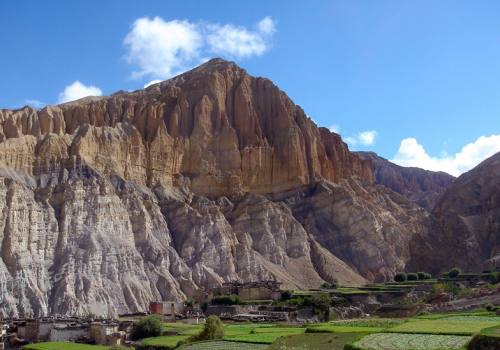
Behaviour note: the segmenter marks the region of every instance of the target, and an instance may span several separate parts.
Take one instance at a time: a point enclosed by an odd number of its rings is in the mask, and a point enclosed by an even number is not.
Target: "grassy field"
[[[450,316],[436,319],[413,319],[400,325],[390,328],[389,332],[406,333],[436,334],[465,335],[470,335],[475,333],[479,333],[482,329],[491,327],[496,325],[500,325],[500,317],[478,316]]]
[[[500,318],[493,313],[482,310],[468,312],[424,315],[408,319],[376,318],[334,321],[309,325],[305,327],[297,327],[275,324],[232,323],[225,325],[224,341],[212,342],[202,342],[183,346],[179,349],[231,349],[239,344],[241,349],[262,349],[271,344],[270,350],[279,349],[341,349],[345,344],[357,339],[361,336],[366,336],[355,344],[364,350],[383,349],[399,350],[422,349],[459,349],[476,333],[500,335]],[[180,323],[165,323],[164,330],[177,335],[173,335],[150,338],[142,340],[144,345],[160,345],[174,348],[179,342],[199,333],[203,325],[191,325]],[[60,350],[68,348],[54,348],[33,348],[33,350]],[[87,350],[100,350],[105,348],[96,349],[92,347]]]
[[[182,341],[187,339],[190,337],[187,335],[174,335],[170,336],[163,336],[147,338],[143,339],[142,344],[148,346],[166,346],[172,348],[176,347],[180,341]]]
[[[182,350],[241,350],[266,350],[269,346],[266,344],[255,344],[245,343],[226,341],[209,341],[203,342],[195,343],[183,346],[177,349]]]
[[[367,333],[341,333],[339,334],[305,334],[288,336],[279,339],[270,346],[267,350],[339,350],[343,350],[345,345],[363,337]]]
[[[42,343],[31,344],[23,346],[23,349],[30,350],[104,350],[109,349],[105,346],[93,345],[83,344],[68,342],[44,342]]]
[[[408,334],[386,333],[379,333],[366,336],[354,343],[354,345],[362,349],[367,350],[429,350],[462,349],[472,337],[469,336],[444,335],[422,334]]]

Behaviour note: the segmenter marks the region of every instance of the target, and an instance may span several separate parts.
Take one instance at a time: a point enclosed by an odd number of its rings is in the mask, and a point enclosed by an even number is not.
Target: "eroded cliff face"
[[[458,266],[467,271],[480,271],[484,269],[495,269],[500,263],[500,153],[497,153],[468,172],[461,175],[447,190],[438,201],[433,211],[433,225],[430,230],[431,234],[423,241],[415,235],[415,263],[430,269],[437,268],[443,270]]]
[[[374,185],[371,163],[351,153],[338,135],[317,127],[288,97],[267,79],[251,77],[234,64],[220,60],[213,60],[173,79],[132,93],[118,93],[109,97],[88,98],[38,111],[28,108],[13,111],[0,109],[0,312],[5,316],[26,316],[52,314],[83,314],[112,315],[145,310],[152,300],[181,300],[203,288],[209,288],[229,280],[279,279],[289,288],[316,287],[324,281],[355,285],[374,279],[385,279],[404,267],[412,256],[408,244],[414,236],[427,234],[428,213],[405,198],[383,187]]]

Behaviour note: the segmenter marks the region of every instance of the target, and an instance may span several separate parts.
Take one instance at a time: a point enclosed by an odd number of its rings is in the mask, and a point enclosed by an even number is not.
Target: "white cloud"
[[[374,144],[377,134],[378,133],[374,130],[366,130],[368,131],[363,131],[357,134],[357,135],[346,137],[345,140],[348,143],[353,146],[360,145],[366,146],[370,146]]]
[[[143,85],[145,86],[142,87],[146,88],[150,86],[161,82],[163,80],[157,79],[155,80],[150,81]]]
[[[207,56],[213,54],[237,58],[246,58],[257,55],[261,55],[269,49],[271,37],[276,31],[275,23],[271,17],[265,17],[257,23],[255,30],[250,30],[245,27],[228,24],[201,22],[196,23],[185,20],[178,20],[166,21],[159,17],[150,18],[144,17],[138,19],[133,23],[131,31],[125,37],[123,43],[127,50],[126,58],[129,64],[137,65],[138,69],[132,73],[132,78],[137,78],[149,77],[153,79],[166,79],[189,69],[207,60]]]
[[[189,22],[176,20],[166,21],[159,17],[150,18],[144,17],[136,20],[133,25],[131,30],[124,39],[124,45],[128,48],[127,61],[138,66],[140,70],[133,72],[132,77],[138,78],[145,76],[151,76],[157,78],[165,78],[176,74],[189,68],[194,61],[199,57],[199,52],[202,45],[202,36],[197,25]]]
[[[434,171],[443,171],[456,176],[471,169],[487,158],[500,151],[500,135],[493,135],[489,136],[481,136],[473,142],[466,145],[460,151],[453,155],[442,154],[440,157],[433,157],[429,155],[421,144],[414,138],[406,138],[402,140],[399,149],[397,153],[391,161],[402,166],[412,166]]]
[[[259,56],[268,50],[270,46],[269,39],[276,31],[274,22],[271,17],[266,17],[257,24],[257,30],[253,31],[241,26],[236,26],[229,24],[222,26],[218,24],[208,26],[210,32],[207,38],[211,51],[239,58],[249,57],[254,55]]]
[[[66,86],[63,92],[60,93],[58,102],[63,103],[83,98],[89,96],[102,96],[102,90],[95,86],[87,86],[83,84],[77,80],[70,85]]]
[[[339,125],[335,124],[334,124],[330,126],[329,129],[330,132],[339,133],[341,128],[340,127]]]
[[[48,104],[44,102],[34,99],[26,99],[24,102],[28,105],[32,107],[37,109],[42,108]]]
[[[275,33],[276,31],[276,26],[275,22],[271,17],[267,16],[264,18],[257,24],[258,30],[261,34],[266,35],[271,35]]]

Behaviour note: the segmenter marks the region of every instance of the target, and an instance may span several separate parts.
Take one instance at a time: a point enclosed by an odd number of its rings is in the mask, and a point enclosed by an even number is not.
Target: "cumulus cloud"
[[[256,31],[251,31],[244,27],[227,24],[222,26],[218,24],[209,25],[209,33],[207,38],[210,48],[214,53],[232,56],[238,58],[243,58],[256,55],[259,56],[268,50],[269,46],[268,37],[272,35],[275,31],[275,23],[270,17],[266,17],[258,23]]]
[[[473,142],[466,145],[458,152],[453,155],[443,155],[439,157],[433,157],[428,154],[423,146],[414,138],[406,138],[402,140],[398,151],[391,161],[402,166],[412,166],[434,171],[443,171],[456,176],[471,169],[487,158],[500,151],[500,135],[492,135],[490,136],[481,136]]]
[[[231,24],[224,24],[204,22],[190,22],[186,20],[178,20],[166,21],[160,17],[145,17],[137,19],[133,24],[131,30],[125,37],[123,43],[127,50],[126,58],[127,62],[138,67],[132,74],[132,78],[139,78],[148,77],[154,79],[166,79],[189,69],[205,61],[207,56],[215,54],[232,58],[245,58],[261,55],[269,49],[271,39],[276,30],[275,21],[270,17],[265,17],[255,25],[255,29],[251,30],[245,27]]]
[[[87,86],[77,80],[71,84],[65,87],[64,91],[59,94],[58,102],[63,103],[76,100],[84,97],[91,96],[102,96],[102,90],[95,86]]]
[[[365,146],[369,146],[374,145],[377,134],[378,133],[374,130],[366,130],[368,131],[363,131],[353,136],[346,137],[345,140],[348,143],[352,146],[361,145]]]
[[[147,17],[137,19],[133,24],[132,29],[126,36],[124,40],[124,45],[128,48],[127,61],[138,66],[139,70],[132,73],[133,78],[139,78],[144,76],[161,77],[168,77],[185,70],[198,58],[200,49],[202,45],[202,36],[197,25],[189,22],[176,20],[166,21],[159,17],[155,17],[152,19]]]

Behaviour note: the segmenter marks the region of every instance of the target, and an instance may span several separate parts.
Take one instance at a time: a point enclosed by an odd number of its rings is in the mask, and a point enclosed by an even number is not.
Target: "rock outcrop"
[[[409,243],[415,236],[428,235],[429,213],[403,196],[373,182],[372,163],[351,153],[339,136],[315,125],[304,112],[269,80],[250,76],[235,64],[217,59],[170,80],[130,93],[121,92],[108,97],[90,97],[38,111],[27,107],[17,110],[0,110],[0,314],[7,316],[36,316],[50,314],[83,314],[112,315],[145,310],[149,302],[155,300],[180,300],[202,288],[209,288],[231,280],[279,279],[289,288],[316,287],[324,281],[353,285],[388,278],[413,259]]]
[[[401,194],[411,200],[414,201],[427,210],[432,210],[437,200],[451,184],[455,178],[451,175],[444,172],[436,172],[414,167],[403,167],[395,164],[372,152],[355,152],[360,158],[372,161],[375,182]]]

